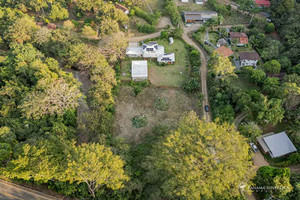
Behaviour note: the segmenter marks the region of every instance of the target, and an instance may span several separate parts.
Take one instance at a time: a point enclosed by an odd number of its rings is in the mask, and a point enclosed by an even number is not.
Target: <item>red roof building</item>
[[[261,7],[270,7],[271,3],[270,0],[255,0],[255,3],[259,5]]]
[[[224,46],[222,46],[220,47],[215,50],[218,54],[223,56],[228,57],[232,55],[233,55],[234,52],[230,49]]]
[[[238,40],[238,42],[241,46],[242,45],[248,44],[248,35],[247,37],[246,33],[234,32],[230,32],[230,39],[233,40]]]

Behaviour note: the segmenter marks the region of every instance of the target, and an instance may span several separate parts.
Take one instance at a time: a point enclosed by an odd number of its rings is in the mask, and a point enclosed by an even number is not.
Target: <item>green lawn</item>
[[[164,45],[166,53],[175,53],[175,59],[176,61],[174,65],[158,66],[156,60],[157,59],[148,60],[148,76],[150,81],[152,85],[159,86],[177,87],[181,87],[182,85],[189,76],[189,64],[188,52],[185,47],[185,43],[180,39],[174,39],[174,44],[169,45],[169,41],[160,39],[156,39],[159,45]],[[121,66],[121,80],[126,81],[131,80],[130,67],[131,69],[131,60],[139,60],[142,58],[133,58],[127,59],[122,61]]]
[[[259,91],[261,89],[258,86],[253,83],[250,82],[247,77],[246,77],[242,75],[238,75],[238,78],[232,78],[232,84],[242,89],[243,90],[250,90],[254,89]]]
[[[194,37],[204,48],[204,49],[210,53],[212,53],[215,49],[214,47],[204,44],[204,43],[206,32],[200,33],[202,32],[197,32],[199,33],[195,33]],[[217,40],[220,38],[218,34],[214,32],[209,32],[209,38],[211,43],[215,45],[217,44]]]
[[[169,46],[169,41],[159,39],[155,41],[157,41],[159,45],[163,45],[165,48],[165,52],[168,53],[175,53],[175,59],[176,61],[174,65],[158,66],[156,60],[154,60],[150,62],[148,62],[149,70],[149,79],[150,81],[153,85],[162,86],[181,87],[182,85],[189,76],[189,67],[186,67],[190,64],[188,58],[188,52],[186,48],[185,47],[185,43],[180,39],[174,39],[174,44],[170,45]]]

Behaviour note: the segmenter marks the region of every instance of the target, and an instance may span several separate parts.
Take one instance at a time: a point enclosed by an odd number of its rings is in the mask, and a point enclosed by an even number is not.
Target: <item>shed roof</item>
[[[241,60],[261,60],[261,59],[258,53],[256,52],[243,52],[239,53],[239,56]]]
[[[263,139],[265,137],[270,136],[276,134],[272,132],[271,132],[263,135],[261,135],[256,138],[257,140],[264,152],[269,152],[270,150]]]
[[[203,16],[201,16],[205,14],[208,15],[217,15],[217,12],[213,11],[185,11],[183,13],[186,21],[187,20],[203,20]]]
[[[147,61],[132,61],[131,71],[132,77],[147,77],[148,75]]]
[[[247,34],[246,33],[236,32],[230,32],[230,37],[233,38],[241,38],[245,37],[248,38]]]
[[[227,57],[231,56],[234,52],[230,49],[224,46],[221,46],[215,50],[219,55],[222,55]]]
[[[296,148],[289,138],[285,132],[281,132],[281,133],[276,134],[265,137],[263,139],[270,150],[270,156],[273,157],[273,158],[282,156],[296,151],[298,150]]]

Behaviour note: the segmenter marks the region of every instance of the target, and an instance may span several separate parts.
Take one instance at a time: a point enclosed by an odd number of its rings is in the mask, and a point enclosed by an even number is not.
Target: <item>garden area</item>
[[[196,95],[188,94],[185,93],[181,90],[168,88],[168,89],[154,87],[152,86],[143,88],[143,89],[140,93],[136,95],[132,87],[128,86],[121,86],[118,96],[116,99],[116,108],[114,128],[114,132],[118,137],[122,137],[132,142],[140,142],[146,134],[150,133],[153,127],[157,125],[165,125],[171,128],[175,127],[181,115],[184,113],[192,110],[196,112],[200,110],[198,107],[198,101]]]

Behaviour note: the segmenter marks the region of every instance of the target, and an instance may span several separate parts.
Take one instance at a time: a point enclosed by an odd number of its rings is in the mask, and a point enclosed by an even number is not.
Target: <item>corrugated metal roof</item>
[[[265,137],[263,139],[270,150],[270,156],[276,158],[274,157],[278,157],[297,151],[297,149],[296,148],[289,138],[285,132],[282,132],[280,133]]]
[[[266,137],[276,134],[272,132],[268,133],[263,135],[261,135],[256,138],[258,142],[262,148],[264,152],[269,152],[270,150],[263,139],[265,137]]]

